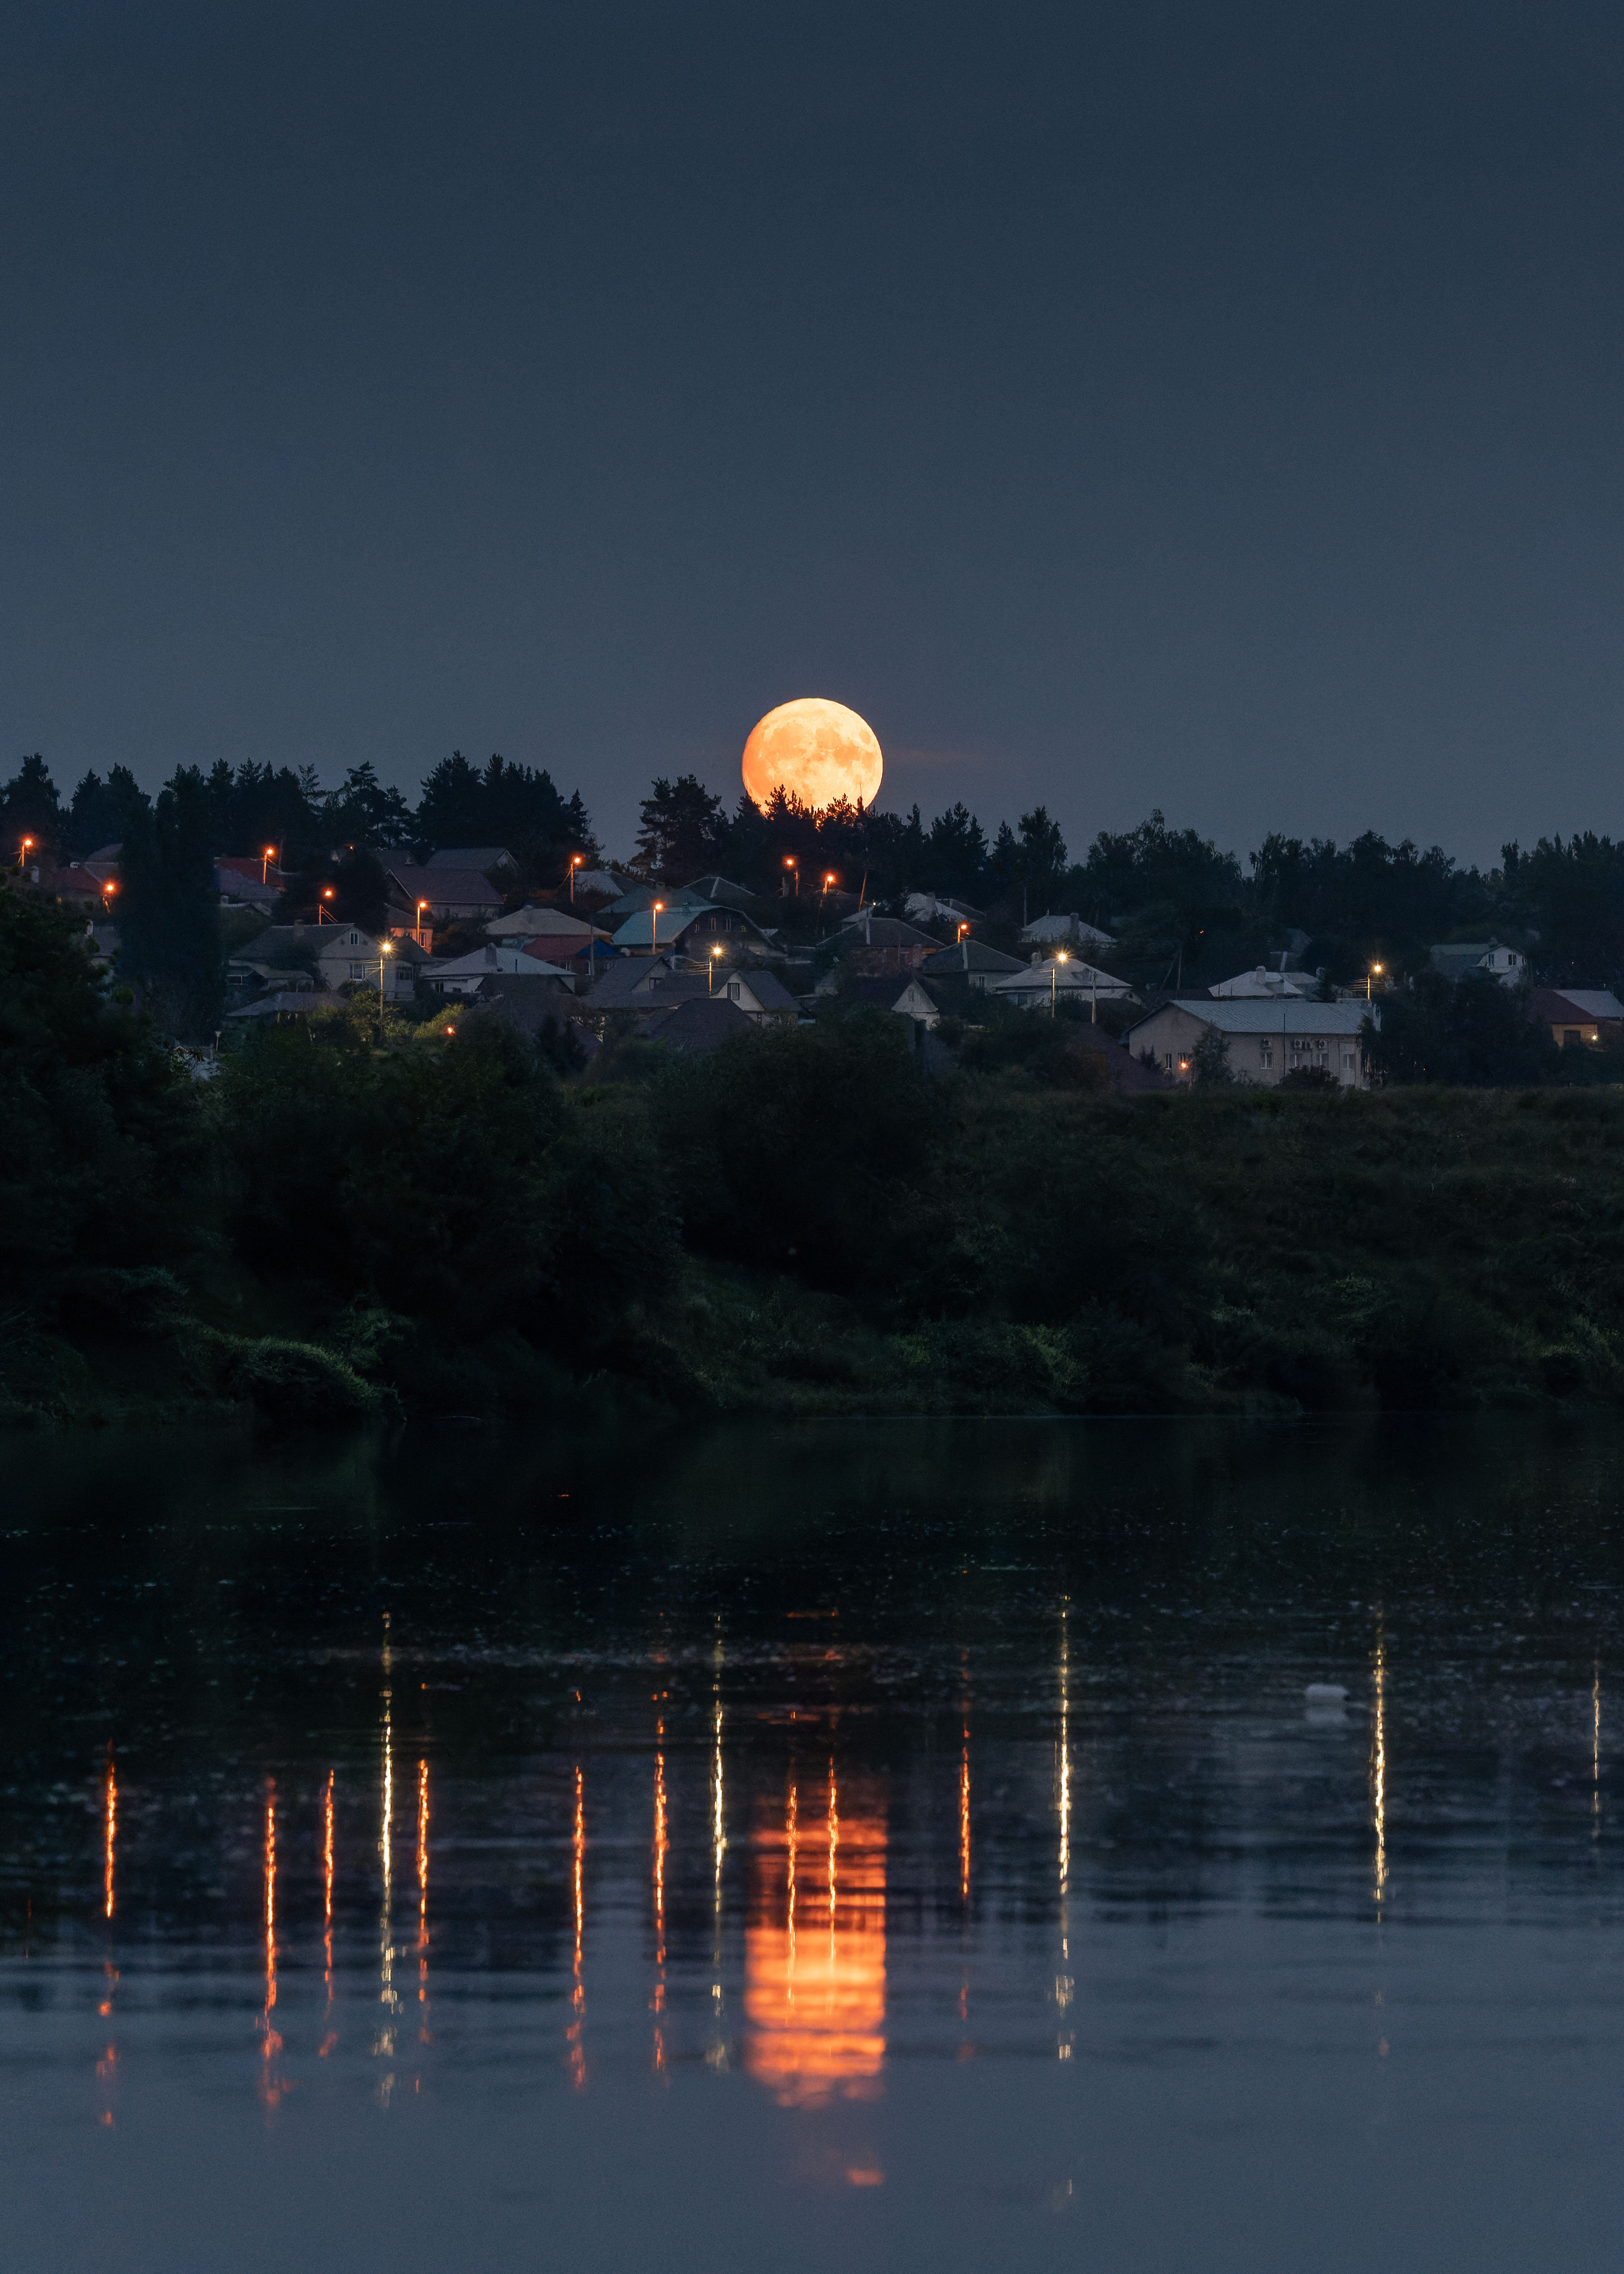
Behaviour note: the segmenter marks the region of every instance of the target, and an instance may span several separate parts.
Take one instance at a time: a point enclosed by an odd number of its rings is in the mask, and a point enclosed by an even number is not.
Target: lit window
[[[1167,1070],[1171,1071],[1174,1065],[1174,1057],[1172,1051],[1164,1053],[1164,1065]]]

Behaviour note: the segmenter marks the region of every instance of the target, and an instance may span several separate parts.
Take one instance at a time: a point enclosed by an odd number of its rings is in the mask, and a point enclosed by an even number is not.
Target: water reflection
[[[394,1983],[393,1901],[393,1766],[391,1659],[388,1615],[385,1613],[381,1660],[383,1678],[382,1702],[380,1853],[381,1870],[381,1900],[380,1919],[380,2002],[383,2009],[383,2021],[373,2047],[374,2057],[391,2061],[395,2052],[395,2018],[400,2002]],[[391,2070],[384,2074],[379,2088],[380,2099],[387,2105],[395,2082]]]
[[[1387,1877],[1386,1839],[1386,1681],[1385,1641],[1382,1630],[1379,1627],[1373,1662],[1372,1728],[1370,1770],[1372,1819],[1375,1838],[1373,1866],[1373,1897],[1379,1913],[1386,1897]]]
[[[419,1902],[417,1952],[418,1958],[418,2002],[425,2010],[420,2018],[419,2043],[430,2043],[426,2024],[429,1934],[427,1918],[430,1810],[428,1763],[425,1758],[418,1765],[417,1867]]]
[[[787,2106],[816,2106],[834,2097],[863,2098],[877,2093],[885,2057],[886,1920],[886,1817],[879,1788],[870,1781],[848,1778],[842,1788],[831,1762],[824,1785],[823,1823],[802,1821],[798,1782],[789,1786],[782,1825],[759,1826],[752,1842],[753,1884],[745,1945],[745,2069]]]
[[[265,1967],[265,1996],[260,2022],[264,2067],[260,2082],[261,2096],[268,2106],[275,2106],[282,2096],[283,2081],[274,2066],[283,2047],[283,2039],[273,2019],[278,1999],[276,1919],[277,1864],[275,1788],[274,1779],[268,1784],[265,1811],[263,1841]]]
[[[660,2017],[665,2014],[666,1992],[665,1894],[665,1866],[668,1846],[663,1717],[657,1723],[652,1865],[653,1888],[655,1986],[651,2003],[656,2020],[653,2035],[653,2067],[663,2073],[665,2064],[665,2037]]]
[[[586,2003],[583,1972],[585,1822],[583,1773],[579,1763],[575,1768],[572,1871],[574,1942],[571,2020],[566,2032],[571,2082],[577,2091],[584,2091],[587,2082],[587,2069],[583,2032]]]

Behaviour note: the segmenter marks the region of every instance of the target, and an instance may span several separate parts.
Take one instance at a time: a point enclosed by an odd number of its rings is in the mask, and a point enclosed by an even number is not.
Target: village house
[[[941,1006],[924,983],[914,975],[869,976],[858,975],[846,978],[839,990],[842,1001],[867,1005],[910,1019],[927,1030],[934,1032],[942,1016]]]
[[[1617,1046],[1624,1040],[1624,1006],[1611,990],[1534,989],[1529,998],[1530,1018],[1549,1028],[1553,1041],[1561,1048]]]
[[[1310,998],[1317,992],[1320,975],[1287,968],[1288,953],[1282,951],[1276,967],[1262,965],[1215,984],[1207,991],[1215,999]]]
[[[391,855],[381,862],[392,892],[414,926],[424,914],[439,924],[463,921],[484,921],[500,914],[503,896],[480,870],[419,863]]]
[[[301,929],[317,947],[317,968],[323,984],[335,992],[349,984],[365,984],[377,989],[380,984],[387,1000],[415,994],[417,970],[428,963],[423,952],[410,939],[384,940],[354,925],[339,924]]]
[[[1480,972],[1486,973],[1507,986],[1516,985],[1527,978],[1525,960],[1520,953],[1492,939],[1479,942],[1440,944],[1428,948],[1430,967],[1441,976],[1456,981]]]
[[[1132,991],[1125,981],[1073,958],[1042,960],[1034,955],[1031,965],[996,981],[988,991],[1012,1007],[1045,1011],[1063,1001],[1093,1005],[1101,1001],[1133,1001]]]
[[[1048,914],[1026,924],[1019,935],[1023,945],[1052,947],[1063,945],[1094,948],[1096,952],[1114,945],[1113,936],[1084,921],[1079,915],[1074,913],[1059,915]]]
[[[1015,957],[987,946],[966,937],[950,947],[940,948],[925,958],[918,967],[921,976],[929,981],[962,980],[979,991],[989,991],[1003,978],[1026,973],[1029,967]]]
[[[438,848],[432,853],[425,865],[431,869],[441,869],[479,872],[489,879],[495,874],[517,877],[519,864],[511,852],[499,846]]]
[[[795,1023],[799,1014],[797,1003],[771,972],[758,968],[748,971],[718,971],[715,976],[714,998],[732,1003],[758,1027]]]
[[[556,980],[574,992],[574,975],[565,969],[546,964],[514,942],[490,943],[465,956],[425,965],[421,977],[431,990],[445,996],[469,996],[474,994],[483,981],[497,977]]]
[[[1368,1088],[1368,1073],[1360,1035],[1367,1007],[1362,1003],[1198,998],[1173,999],[1160,1005],[1124,1033],[1123,1042],[1136,1056],[1150,1051],[1154,1064],[1176,1078],[1188,1079],[1198,1044],[1207,1035],[1222,1035],[1229,1044],[1228,1065],[1237,1077],[1260,1087],[1276,1086],[1289,1073],[1312,1070],[1328,1073],[1344,1088]],[[1367,1013],[1379,1022],[1380,1008],[1376,1005]]]
[[[703,902],[689,905],[677,900],[657,911],[652,907],[627,917],[613,932],[613,944],[619,953],[650,956],[676,948],[691,958],[703,959],[711,945],[767,946],[771,937],[739,909]]]

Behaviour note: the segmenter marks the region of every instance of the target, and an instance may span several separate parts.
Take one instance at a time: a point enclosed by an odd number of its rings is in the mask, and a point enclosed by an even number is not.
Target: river
[[[124,2270],[842,2269],[1393,2270],[1613,2266],[1624,2207],[1624,1427],[1604,1415],[1440,1421],[765,1424],[672,1431],[252,1442],[230,1434],[5,1442],[0,1864],[0,2145],[8,2269]]]

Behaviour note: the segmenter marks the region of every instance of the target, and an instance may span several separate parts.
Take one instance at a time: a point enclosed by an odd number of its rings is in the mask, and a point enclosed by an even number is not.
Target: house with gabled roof
[[[1380,1005],[1355,1002],[1200,998],[1178,998],[1162,1003],[1123,1033],[1122,1041],[1137,1056],[1148,1051],[1155,1064],[1177,1079],[1189,1079],[1197,1048],[1207,1035],[1222,1035],[1228,1045],[1228,1065],[1237,1078],[1260,1087],[1276,1086],[1292,1072],[1316,1071],[1328,1074],[1343,1088],[1366,1088],[1369,1080],[1362,1038],[1365,1018],[1380,1026]]]

